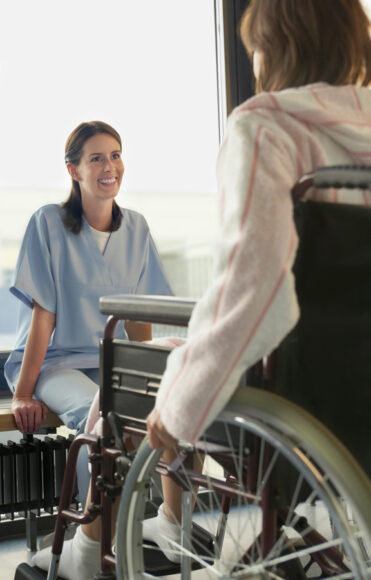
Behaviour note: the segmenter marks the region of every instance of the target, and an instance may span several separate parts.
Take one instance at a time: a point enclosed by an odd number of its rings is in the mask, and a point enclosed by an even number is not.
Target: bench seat
[[[18,430],[11,409],[11,403],[12,399],[11,394],[0,390],[0,432]],[[50,410],[41,425],[42,428],[57,428],[63,425],[62,421],[58,418],[60,417]]]
[[[5,379],[3,369],[5,362],[11,351],[7,350],[0,350],[0,432],[18,430],[11,409],[12,396]],[[59,418],[54,412],[49,411],[41,426],[43,428],[57,428],[63,425],[62,421]]]

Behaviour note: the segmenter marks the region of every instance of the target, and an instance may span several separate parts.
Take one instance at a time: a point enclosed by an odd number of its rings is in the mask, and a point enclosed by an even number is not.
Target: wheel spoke
[[[204,529],[200,536],[192,532],[192,543],[185,546],[175,541],[171,542],[173,553],[188,555],[194,567],[202,568],[200,578],[275,579],[298,577],[313,566],[321,567],[323,578],[330,580],[365,580],[369,575],[369,557],[364,539],[365,520],[358,520],[364,503],[360,506],[358,497],[367,497],[367,491],[352,463],[344,459],[340,470],[330,460],[341,455],[336,443],[324,433],[317,446],[318,426],[310,419],[292,411],[292,405],[268,393],[255,393],[255,389],[246,389],[254,392],[254,399],[247,398],[245,418],[239,410],[238,416],[227,409],[218,419],[219,431],[222,435],[220,445],[207,437],[188,452],[195,465],[204,465],[202,476],[189,467],[190,462],[177,461],[176,475],[186,489],[191,490],[194,503],[193,522]],[[133,490],[144,483],[152,486],[152,496],[162,496],[161,486],[152,477],[155,463],[151,463],[149,449],[147,455],[143,452],[142,463],[148,462],[148,467],[138,468],[139,478],[129,484],[125,483],[121,503],[128,502],[128,507],[122,509],[125,519],[125,538],[133,537],[137,526],[140,503],[133,503]],[[262,551],[262,520],[262,510],[266,509],[260,498],[269,491],[273,513],[279,514],[277,534],[268,550]],[[153,577],[143,569],[142,543],[134,544],[128,540],[128,544],[135,552],[132,558],[125,558],[125,548],[123,554],[127,576],[130,580]],[[342,474],[351,478],[355,493],[343,495],[343,490],[350,488],[341,481]],[[157,553],[159,548],[145,542],[144,547],[150,552]],[[219,543],[217,547],[211,543],[219,529]],[[172,472],[162,467],[160,473],[173,477]],[[283,484],[284,493],[279,492]],[[210,543],[204,539],[210,537]]]

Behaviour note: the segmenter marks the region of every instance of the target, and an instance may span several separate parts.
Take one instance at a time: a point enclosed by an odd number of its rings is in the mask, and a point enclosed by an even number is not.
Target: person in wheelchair
[[[293,0],[252,0],[243,17],[240,26],[241,38],[253,62],[258,94],[236,108],[229,117],[227,131],[219,154],[217,167],[221,225],[213,282],[195,308],[190,321],[187,343],[170,354],[154,409],[146,421],[150,445],[159,449],[173,447],[179,439],[194,443],[225,406],[233,393],[243,372],[273,351],[296,324],[300,315],[292,270],[298,244],[290,190],[302,175],[322,166],[337,164],[371,164],[371,96],[368,88],[371,80],[371,47],[369,21],[360,2],[307,0],[300,2]],[[371,204],[371,193],[332,189],[309,193],[307,197],[329,202]],[[151,540],[158,542],[159,533],[165,534],[166,520],[160,512]],[[163,510],[170,521],[181,513],[164,505]]]
[[[241,38],[252,60],[258,94],[240,105],[231,113],[217,164],[220,216],[220,241],[216,248],[216,265],[212,284],[196,305],[190,321],[187,344],[171,352],[153,412],[148,416],[147,426],[151,447],[158,448],[173,446],[178,439],[194,442],[227,403],[245,369],[272,352],[295,325],[300,315],[291,268],[295,257],[297,242],[290,189],[303,175],[318,167],[339,164],[371,164],[371,93],[371,46],[368,17],[359,1],[336,0],[332,2],[283,0],[252,0],[243,17],[240,26]],[[370,192],[359,191],[357,195],[346,190],[315,191],[316,198],[329,202],[371,204]]]
[[[297,323],[300,315],[292,270],[298,244],[290,190],[303,174],[321,166],[352,163],[371,164],[371,95],[368,88],[371,82],[371,44],[368,18],[359,0],[336,0],[329,2],[318,0],[251,0],[240,24],[241,38],[252,61],[257,84],[257,95],[237,107],[229,117],[227,130],[217,160],[220,228],[219,241],[215,249],[216,261],[212,283],[193,311],[186,343],[173,350],[169,357],[154,409],[146,420],[151,447],[158,449],[169,449],[182,439],[193,444],[228,402],[244,370],[272,352]],[[79,578],[90,578],[85,565],[99,549],[97,520],[87,525],[62,553],[61,564],[67,578],[74,578],[72,553],[79,569]],[[143,537],[157,543],[166,552],[167,538],[175,539],[174,515],[178,518],[180,509],[174,487],[165,493],[165,501],[156,518],[146,521]],[[371,194],[360,191],[350,198],[346,190],[316,191],[317,198],[329,202],[371,204]],[[48,554],[41,552],[33,560],[41,567],[47,568]]]

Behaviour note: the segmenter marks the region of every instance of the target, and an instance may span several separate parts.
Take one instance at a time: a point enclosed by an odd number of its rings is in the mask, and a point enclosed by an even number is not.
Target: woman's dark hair
[[[122,147],[121,137],[113,127],[101,121],[92,121],[90,122],[84,122],[77,126],[68,137],[65,148],[65,162],[78,166],[81,159],[83,147],[86,141],[92,137],[99,134],[107,134],[113,137],[120,145],[120,151]],[[72,185],[69,197],[62,205],[65,210],[65,214],[63,219],[65,227],[73,233],[77,234],[80,232],[82,224],[82,207],[80,186],[78,181],[72,179]],[[111,231],[118,230],[121,224],[122,214],[120,209],[115,201],[113,201]]]
[[[326,82],[333,85],[356,84],[368,86],[371,80],[371,55],[370,22],[359,0],[252,0],[241,19],[240,30],[241,38],[249,55],[252,56],[255,50],[261,52],[261,63],[259,77],[257,81],[257,91],[275,91],[317,82]]]

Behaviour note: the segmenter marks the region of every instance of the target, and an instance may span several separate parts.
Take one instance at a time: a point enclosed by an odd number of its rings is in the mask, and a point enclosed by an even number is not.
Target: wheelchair
[[[167,464],[160,451],[152,450],[146,440],[145,419],[153,406],[169,352],[167,347],[114,339],[115,328],[121,319],[187,326],[194,304],[182,299],[128,295],[105,297],[100,302],[101,313],[109,315],[101,348],[100,412],[103,419],[103,436],[82,435],[73,442],[68,457],[48,578],[55,580],[66,521],[87,522],[101,514],[101,571],[95,578],[137,580],[178,574],[181,578],[260,579],[350,578],[371,579],[371,457],[369,424],[371,364],[371,211],[368,207],[308,201],[303,197],[309,186],[371,189],[371,167],[329,167],[304,177],[293,190],[295,216],[300,242],[294,269],[301,314],[300,322],[272,355],[249,370],[224,410],[194,445],[179,441],[175,459]],[[162,482],[168,477],[181,488],[181,540],[172,542],[172,552],[179,557],[179,564],[171,563],[154,543],[142,539],[142,521],[155,513],[163,498]],[[92,503],[85,515],[70,508],[77,453],[83,444],[89,444],[92,469]],[[114,555],[111,548],[111,504],[121,492]],[[16,579],[46,577],[23,563],[17,571]],[[129,437],[142,442],[135,451],[127,443]]]

